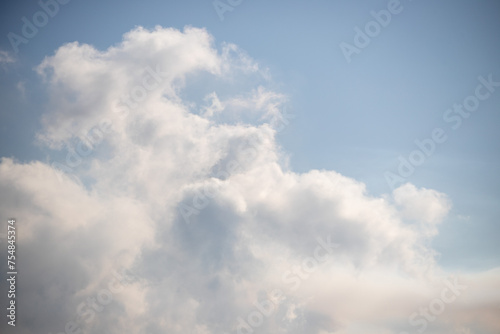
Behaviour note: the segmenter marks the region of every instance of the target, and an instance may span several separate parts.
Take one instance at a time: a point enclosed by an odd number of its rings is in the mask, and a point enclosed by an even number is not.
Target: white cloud
[[[15,59],[6,51],[0,50],[0,64],[6,64],[15,62]]]
[[[441,222],[451,208],[451,203],[444,195],[434,190],[428,189],[423,189],[419,190],[414,186],[408,183],[403,185],[394,191],[394,198],[396,205],[400,207],[404,218],[419,223],[421,227],[423,227],[430,236],[437,234],[436,224]]]
[[[370,197],[363,184],[333,171],[315,170],[300,174],[289,170],[269,120],[287,103],[286,95],[265,88],[270,76],[234,45],[218,51],[211,36],[203,29],[187,28],[182,31],[157,27],[151,31],[139,27],[124,35],[123,43],[103,51],[77,43],[65,44],[37,68],[45,79],[50,93],[49,111],[43,116],[39,140],[53,149],[62,148],[105,119],[112,125],[94,154],[83,158],[88,162],[73,169],[80,182],[68,177],[59,178],[53,168],[42,162],[23,164],[4,158],[0,165],[0,213],[15,215],[23,230],[18,243],[25,254],[20,262],[22,285],[19,298],[26,301],[20,331],[61,331],[74,316],[78,304],[98,291],[118,265],[130,269],[138,277],[101,312],[84,324],[89,333],[237,333],[238,318],[246,320],[256,309],[255,302],[270,298],[276,302],[275,312],[252,330],[256,333],[356,333],[362,332],[393,333],[415,330],[408,322],[409,315],[439,296],[446,272],[435,265],[434,252],[428,245],[451,206],[443,193],[406,184],[385,197]],[[486,294],[489,289],[498,289],[498,271],[465,276],[469,289],[428,328],[471,328],[477,325],[492,333],[498,329],[496,320],[488,316],[496,311],[499,297]],[[319,264],[313,273],[304,272],[304,264],[313,257],[319,239],[330,237],[338,246],[329,260]],[[157,65],[160,72],[157,84],[134,108],[120,109],[120,101],[137,87],[152,85]],[[192,206],[199,212],[186,223],[179,210],[180,205]],[[229,121],[218,114],[250,116],[247,121]],[[284,292],[280,298],[269,297],[274,288]],[[477,315],[478,320],[463,317],[465,310]],[[215,84],[201,90],[199,82]],[[242,91],[233,93],[235,79]]]

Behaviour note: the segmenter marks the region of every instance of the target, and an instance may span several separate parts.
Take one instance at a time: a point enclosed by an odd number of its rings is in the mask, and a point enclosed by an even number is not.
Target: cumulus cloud
[[[3,157],[0,166],[0,213],[14,215],[19,222],[20,290],[23,318],[18,324],[20,333],[64,331],[68,322],[89,333],[346,333],[396,333],[418,329],[407,320],[415,311],[420,320],[419,310],[441,296],[448,273],[438,267],[429,240],[438,233],[438,226],[451,207],[445,194],[407,184],[382,197],[371,196],[362,183],[332,171],[316,170],[298,174],[288,168],[287,157],[277,142],[275,122],[282,120],[289,97],[268,87],[270,74],[232,43],[216,47],[214,38],[205,30],[187,26],[183,31],[158,27],[150,31],[139,27],[125,34],[121,43],[102,51],[78,42],[63,45],[36,68],[46,84],[50,100],[36,137],[40,144],[64,152],[64,159],[57,164],[36,161],[24,164]],[[449,330],[497,332],[499,326],[493,316],[498,310],[499,296],[485,295],[485,291],[498,290],[498,269],[485,273],[462,276],[466,288],[435,321],[426,320],[428,334]],[[128,278],[118,292],[113,292],[117,270],[125,270]],[[97,304],[84,304],[96,295]],[[110,290],[112,301],[103,297]]]

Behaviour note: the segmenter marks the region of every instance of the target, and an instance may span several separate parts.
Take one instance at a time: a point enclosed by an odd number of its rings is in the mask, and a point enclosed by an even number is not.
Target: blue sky
[[[21,164],[36,160],[47,163],[64,158],[65,152],[52,149],[36,140],[36,134],[46,130],[40,121],[43,114],[51,114],[54,88],[42,80],[35,70],[46,57],[51,57],[64,44],[77,41],[104,52],[111,46],[119,46],[124,34],[139,26],[150,29],[160,26],[182,30],[187,26],[205,29],[214,39],[214,48],[220,51],[225,43],[232,43],[264,69],[270,78],[249,79],[233,87],[245,89],[257,82],[264,82],[267,89],[287,97],[286,110],[294,115],[287,127],[276,135],[276,143],[289,159],[289,170],[299,174],[317,170],[333,171],[365,184],[368,196],[385,199],[393,190],[386,180],[386,172],[398,173],[399,155],[407,159],[417,148],[415,141],[430,138],[435,127],[443,129],[447,141],[435,144],[435,151],[404,180],[420,188],[433,189],[448,196],[452,206],[438,227],[439,232],[429,241],[429,247],[437,252],[436,261],[443,270],[478,273],[500,267],[499,225],[500,202],[500,138],[499,125],[500,87],[490,93],[457,129],[452,128],[453,122],[444,120],[447,110],[474,94],[482,78],[500,82],[500,4],[496,1],[418,1],[402,0],[387,25],[370,38],[370,43],[347,60],[340,46],[342,42],[355,45],[355,27],[365,30],[365,25],[374,19],[371,11],[387,10],[392,1],[243,1],[219,16],[211,1],[84,1],[70,0],[25,44],[20,44],[17,54],[6,36],[11,32],[21,35],[23,16],[30,18],[41,8],[37,2],[21,1],[2,4],[0,30],[1,69],[0,156],[13,158]],[[216,82],[202,81],[196,87],[196,78],[188,78],[182,97],[188,99],[208,92],[207,82],[215,88]],[[219,97],[232,95],[231,88],[220,84]]]

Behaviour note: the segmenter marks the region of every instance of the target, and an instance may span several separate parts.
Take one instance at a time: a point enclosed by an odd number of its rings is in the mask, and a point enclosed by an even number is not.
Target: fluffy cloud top
[[[435,253],[428,245],[451,206],[444,194],[406,184],[385,197],[370,197],[363,184],[332,171],[314,170],[301,174],[291,171],[275,136],[290,120],[285,113],[287,96],[269,89],[270,74],[234,45],[224,43],[219,50],[207,30],[188,27],[182,31],[158,27],[151,31],[140,27],[125,34],[122,43],[102,51],[78,42],[63,45],[36,69],[46,83],[50,101],[41,119],[42,128],[36,137],[40,144],[63,153],[63,160],[22,164],[3,157],[0,166],[0,213],[15,216],[19,223],[19,302],[23,310],[18,333],[61,332],[72,328],[90,333],[344,333],[387,333],[414,332],[424,327],[428,333],[496,333],[500,326],[494,316],[499,310],[499,296],[487,292],[499,289],[498,270],[461,276],[462,291],[434,321],[418,312],[441,296],[448,273],[436,266]],[[116,271],[128,273],[127,279],[117,280]]]

